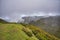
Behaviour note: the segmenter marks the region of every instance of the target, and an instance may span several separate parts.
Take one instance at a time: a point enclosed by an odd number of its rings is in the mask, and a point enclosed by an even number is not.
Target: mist
[[[60,15],[60,7],[59,3],[60,5],[60,0],[0,0],[0,17],[6,19],[8,21],[14,21],[21,20],[21,17],[28,16],[55,16]]]

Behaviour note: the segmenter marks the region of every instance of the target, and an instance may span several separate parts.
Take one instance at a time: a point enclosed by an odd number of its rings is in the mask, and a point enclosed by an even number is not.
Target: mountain
[[[6,24],[0,24],[0,40],[60,40],[58,38],[52,35],[51,35],[48,33],[39,28],[32,25],[22,24],[8,24],[4,23]]]
[[[27,24],[31,22],[32,21],[36,21],[44,17],[42,16],[29,16],[25,17],[22,17],[23,20],[24,18],[24,22],[22,22]]]
[[[60,38],[60,16],[49,16],[51,17],[42,18],[36,21],[33,21],[29,23],[39,27],[48,32],[51,34],[55,34],[54,35]]]
[[[2,19],[0,19],[0,23],[8,23],[8,22]]]

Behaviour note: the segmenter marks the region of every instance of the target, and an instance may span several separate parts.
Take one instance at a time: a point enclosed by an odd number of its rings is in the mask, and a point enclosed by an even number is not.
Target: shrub
[[[32,33],[25,28],[21,29],[30,37],[34,36],[32,34]]]
[[[37,30],[32,30],[33,34],[35,35],[39,32]]]
[[[42,38],[38,35],[35,36],[40,40],[42,40]]]

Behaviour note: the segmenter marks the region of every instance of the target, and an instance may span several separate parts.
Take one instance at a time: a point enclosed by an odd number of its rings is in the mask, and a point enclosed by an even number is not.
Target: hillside
[[[25,16],[27,17],[22,17],[23,20],[24,18],[24,22],[22,22],[27,24],[31,22],[32,21],[36,21],[42,18],[45,18],[42,16]]]
[[[60,40],[54,36],[49,34],[42,30],[32,25],[19,24],[5,24],[7,23],[3,24],[0,23],[0,40]]]
[[[8,22],[2,19],[0,19],[0,23],[8,23]]]
[[[34,22],[35,21],[33,21],[29,23],[39,27],[48,32],[51,34],[55,35],[55,36],[60,38],[60,16],[50,16],[52,17],[41,18],[41,19]]]

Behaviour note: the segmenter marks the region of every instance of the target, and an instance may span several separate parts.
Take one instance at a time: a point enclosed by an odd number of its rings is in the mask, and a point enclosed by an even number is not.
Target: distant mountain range
[[[36,21],[42,18],[45,18],[42,16],[29,16],[25,17],[22,17],[23,20],[24,18],[24,23],[28,24],[29,23],[32,21]]]
[[[31,24],[39,27],[50,33],[55,35],[56,36],[60,38],[60,16],[53,16],[47,17],[41,16],[37,16],[29,17],[31,16],[27,17],[23,17],[24,21],[24,23],[29,24]]]
[[[21,18],[25,20],[22,22],[22,23],[34,25],[41,28],[51,34],[53,34],[58,37],[60,38],[60,16],[52,16],[48,17],[40,16],[30,16],[26,17],[23,17]],[[0,23],[6,23],[8,22],[2,19],[0,19]]]
[[[32,24],[41,28],[50,33],[55,35],[56,36],[60,38],[60,16],[49,16],[51,17],[42,18],[34,22],[35,21],[31,22],[29,23]]]

